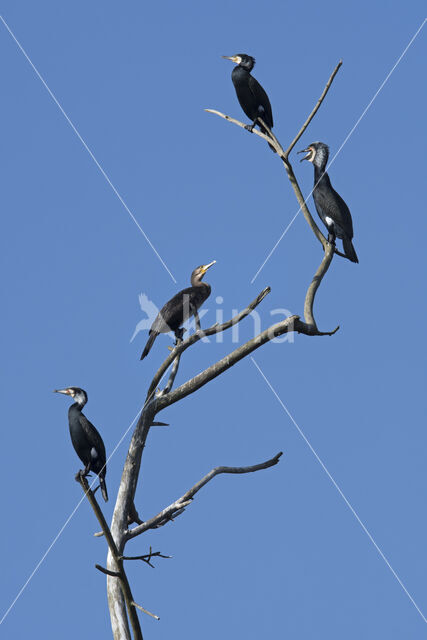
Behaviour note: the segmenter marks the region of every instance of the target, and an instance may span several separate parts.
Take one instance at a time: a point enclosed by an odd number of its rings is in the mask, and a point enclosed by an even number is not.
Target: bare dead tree
[[[142,457],[150,430],[158,413],[196,391],[266,343],[286,333],[294,332],[310,336],[332,336],[339,327],[329,331],[319,331],[314,315],[314,302],[317,291],[331,264],[334,254],[342,255],[322,234],[311,214],[304,199],[289,160],[290,153],[307,128],[323,102],[341,65],[341,60],[331,75],[317,103],[299,131],[285,151],[275,136],[261,120],[267,134],[252,130],[255,134],[271,144],[282,162],[303,214],[311,229],[323,247],[324,256],[306,292],[304,306],[304,320],[294,315],[272,325],[190,379],[173,389],[181,358],[184,352],[205,337],[223,332],[244,320],[264,299],[271,290],[268,286],[242,311],[226,322],[202,330],[196,317],[196,330],[184,340],[179,341],[156,372],[148,388],[145,403],[133,433],[123,470],[110,528],[107,524],[95,497],[84,478],[77,476],[100,524],[104,536],[108,546],[107,567],[95,566],[107,576],[107,595],[114,640],[143,639],[137,609],[159,619],[135,602],[125,570],[125,562],[140,560],[152,566],[151,561],[154,557],[166,558],[159,552],[151,552],[138,556],[125,556],[124,551],[127,542],[149,530],[163,526],[184,512],[200,489],[218,474],[241,474],[254,472],[277,465],[282,453],[278,453],[271,459],[254,465],[242,467],[216,467],[179,498],[143,523],[138,516],[134,501],[140,474]],[[218,111],[206,109],[211,112],[244,129],[245,124]],[[164,377],[170,368],[170,372],[164,388],[159,389]]]

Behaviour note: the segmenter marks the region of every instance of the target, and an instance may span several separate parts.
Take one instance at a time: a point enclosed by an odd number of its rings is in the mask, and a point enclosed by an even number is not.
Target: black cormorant
[[[209,296],[211,292],[211,288],[209,284],[201,280],[206,272],[216,261],[215,260],[208,264],[197,267],[191,274],[191,286],[182,290],[170,299],[162,308],[155,319],[150,329],[148,340],[141,356],[141,360],[147,356],[157,336],[161,333],[166,333],[173,331],[177,339],[182,339],[182,324],[192,316],[200,307]]]
[[[329,147],[325,144],[321,142],[314,142],[298,153],[308,152],[302,160],[307,160],[313,163],[314,167],[314,178],[313,199],[319,216],[325,225],[328,231],[328,241],[334,245],[336,237],[342,239],[345,256],[352,262],[358,263],[358,258],[352,243],[353,233],[353,228],[351,215],[348,206],[337,192],[333,189],[328,174],[325,170],[329,155]]]
[[[237,65],[232,72],[232,81],[234,85],[239,103],[247,117],[252,120],[252,124],[245,127],[251,132],[255,125],[259,125],[261,131],[268,135],[268,133],[258,121],[258,117],[262,118],[266,125],[271,129],[273,128],[273,119],[271,105],[268,96],[263,88],[250,72],[253,68],[255,64],[255,59],[247,54],[237,54],[233,56],[222,56],[223,58],[231,60]],[[275,152],[274,147],[269,144],[270,148]]]
[[[55,390],[55,392],[71,396],[75,401],[70,407],[68,413],[69,427],[72,443],[77,454],[86,467],[80,473],[85,476],[91,471],[95,472],[99,477],[101,490],[104,500],[108,502],[108,495],[105,482],[106,468],[106,455],[104,443],[99,433],[95,427],[85,416],[82,412],[82,409],[87,402],[88,398],[86,393],[83,389],[76,387],[70,387],[63,389]]]

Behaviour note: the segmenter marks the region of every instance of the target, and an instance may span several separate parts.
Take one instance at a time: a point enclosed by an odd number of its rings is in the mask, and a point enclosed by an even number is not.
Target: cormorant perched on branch
[[[273,119],[271,105],[268,96],[263,88],[250,72],[253,68],[255,64],[255,59],[247,54],[237,54],[233,56],[222,56],[223,58],[228,59],[237,64],[232,73],[232,81],[234,85],[239,103],[247,117],[254,122],[250,125],[245,126],[247,130],[252,131],[255,125],[259,125],[261,132],[269,134],[258,121],[258,117],[262,118],[266,125],[271,129],[273,128]],[[269,144],[270,148],[275,152],[274,147]]]
[[[311,144],[305,149],[297,153],[307,152],[307,156],[301,159],[314,163],[314,180],[313,199],[319,216],[325,225],[328,231],[328,241],[334,245],[336,237],[342,239],[345,256],[351,261],[358,264],[358,258],[352,243],[353,233],[353,228],[351,214],[347,205],[338,193],[333,189],[328,174],[325,170],[329,155],[329,147],[325,144],[321,142],[316,142]]]
[[[182,339],[183,332],[181,328],[182,324],[194,314],[209,296],[211,292],[211,286],[201,280],[206,272],[216,262],[215,260],[208,264],[197,267],[191,274],[191,286],[182,290],[178,293],[163,306],[154,321],[150,329],[148,340],[141,356],[141,360],[147,356],[157,336],[161,333],[166,333],[173,331],[177,339]]]
[[[105,482],[106,468],[106,455],[104,443],[99,433],[92,423],[88,420],[82,412],[82,408],[86,404],[88,399],[87,394],[83,389],[76,387],[70,387],[63,389],[55,390],[55,392],[71,396],[75,401],[70,407],[68,413],[69,427],[72,443],[77,454],[86,467],[78,473],[87,476],[91,470],[99,476],[101,490],[104,500],[108,502],[108,495]]]

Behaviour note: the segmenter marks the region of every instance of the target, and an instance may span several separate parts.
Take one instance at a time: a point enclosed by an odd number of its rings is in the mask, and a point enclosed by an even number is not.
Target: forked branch
[[[316,326],[302,321],[299,316],[293,315],[269,327],[259,334],[234,350],[223,358],[172,391],[168,394],[158,398],[157,407],[158,412],[180,400],[188,395],[193,393],[244,358],[264,344],[280,336],[293,331],[310,336],[331,336],[340,328],[336,326],[335,330],[323,332],[318,330]]]
[[[321,95],[312,111],[285,152],[277,138],[261,118],[259,120],[267,132],[266,134],[254,128],[252,132],[265,140],[274,147],[284,166],[300,207],[299,211],[302,211],[305,218],[316,237],[322,245],[325,251],[328,242],[311,215],[294,174],[293,169],[289,161],[289,154],[305,131],[314,117],[324,100],[342,64],[341,60],[335,68],[330,77]],[[242,128],[246,129],[246,125],[242,122],[223,113],[217,110],[209,109],[205,109],[205,111],[217,115],[234,124]],[[342,257],[346,256],[334,247],[334,253]]]

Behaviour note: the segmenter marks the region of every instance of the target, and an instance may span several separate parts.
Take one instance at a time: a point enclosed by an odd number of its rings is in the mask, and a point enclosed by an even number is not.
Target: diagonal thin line
[[[425,623],[427,623],[426,618],[386,557],[351,504],[311,444],[272,385],[253,357],[251,355],[251,360],[266,383],[300,434],[338,492],[377,551],[407,596],[414,606]]]
[[[56,535],[39,561],[29,576],[0,620],[0,625],[2,624],[22,594],[42,564],[77,511],[86,497],[86,491],[77,504]],[[125,437],[136,421],[143,407],[141,407],[135,417],[118,442],[106,461],[106,465],[115,453]],[[98,480],[96,476],[90,485],[91,490],[93,486]]]
[[[427,19],[425,18],[399,57],[374,95],[350,131],[347,135],[336,153],[328,164],[326,170],[330,168],[341,151],[358,126],[377,97],[411,46],[422,29]],[[251,280],[252,285],[259,274],[275,251],[277,247],[292,225],[302,209],[300,206],[296,213],[271,250]],[[305,205],[312,194],[317,182],[304,201]]]
[[[38,70],[9,26],[0,14],[0,19],[24,56],[47,91],[84,147],[87,152],[109,185],[118,199],[129,215],[159,260],[174,282],[177,283],[175,278],[145,232],[142,228],[132,212],[127,205],[107,174],[104,170],[87,144],[54,94],[41,74]]]
[[[301,210],[301,206],[295,214],[271,250],[251,280],[249,284],[253,284],[255,280],[277,248],[281,241],[288,231],[298,216]],[[305,205],[312,192],[310,192],[305,201],[304,199],[304,203]]]

